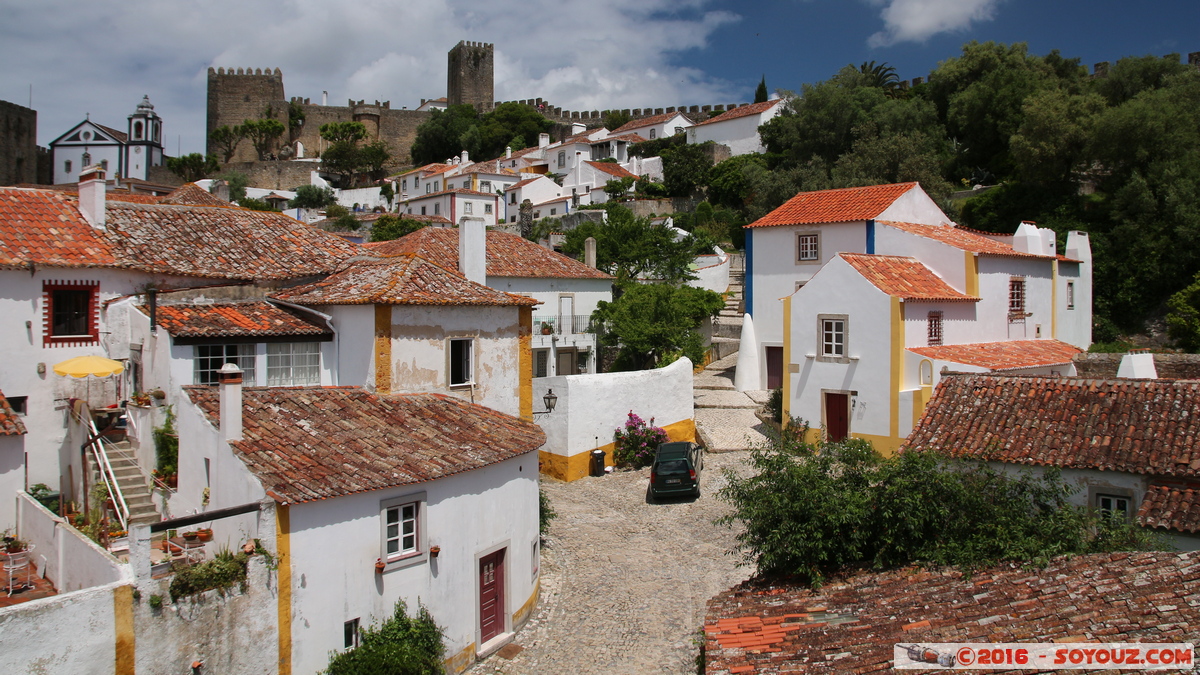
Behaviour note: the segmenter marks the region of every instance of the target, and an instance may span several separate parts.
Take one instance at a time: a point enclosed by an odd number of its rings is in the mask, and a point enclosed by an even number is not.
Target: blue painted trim
[[[743,290],[746,312],[754,315],[753,294],[753,244],[756,228],[747,228],[750,230],[746,233],[745,244],[744,277],[744,285]]]
[[[869,218],[866,222],[866,245],[865,249],[867,254],[871,255],[875,254],[875,221]]]

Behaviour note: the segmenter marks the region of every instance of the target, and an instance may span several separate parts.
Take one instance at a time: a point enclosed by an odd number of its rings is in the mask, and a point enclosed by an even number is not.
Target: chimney
[[[228,182],[221,180],[216,180],[211,187],[211,193],[218,198],[229,203],[230,199],[230,192]]]
[[[1042,253],[1043,243],[1038,232],[1038,228],[1032,223],[1027,221],[1023,221],[1015,232],[1012,244],[1013,249],[1018,252],[1037,255]]]
[[[1123,355],[1116,377],[1126,379],[1157,379],[1156,365],[1152,354],[1147,352],[1131,352]]]
[[[538,148],[544,148],[550,145],[550,135],[547,133],[539,133]]]
[[[588,237],[584,243],[584,261],[587,266],[593,268],[597,268],[597,243],[595,237]]]
[[[82,214],[91,226],[101,230],[105,230],[105,201],[106,187],[105,172],[98,163],[81,169],[78,186],[79,208]]]
[[[505,151],[505,157],[507,158],[511,158],[512,150],[511,146],[506,146]]]
[[[461,164],[465,165],[469,164],[469,154],[467,150],[463,150],[461,154]]]
[[[586,130],[586,126],[583,124],[575,121],[572,125],[572,135],[576,135],[584,133]]]
[[[220,438],[224,441],[234,441],[241,440],[243,436],[243,408],[242,393],[243,371],[235,363],[225,363],[218,372],[219,394]]]
[[[469,280],[486,286],[486,228],[482,218],[474,218],[464,217],[459,226],[460,233],[459,240],[459,271]]]

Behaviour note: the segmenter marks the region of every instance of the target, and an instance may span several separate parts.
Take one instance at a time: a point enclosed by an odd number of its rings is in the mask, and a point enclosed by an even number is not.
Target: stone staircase
[[[733,264],[730,274],[730,285],[725,305],[713,323],[712,354],[715,362],[738,352],[743,318],[743,294],[744,272],[740,264],[742,254],[732,253]]]
[[[118,485],[130,511],[130,523],[154,523],[162,519],[154,505],[150,488],[136,461],[134,454],[128,441],[122,441],[108,446],[108,458]],[[98,471],[93,471],[93,480],[100,481]]]

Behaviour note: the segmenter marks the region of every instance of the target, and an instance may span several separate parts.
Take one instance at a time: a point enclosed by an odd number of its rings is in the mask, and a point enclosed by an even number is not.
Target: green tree
[[[1166,319],[1169,336],[1181,347],[1192,353],[1200,352],[1200,272],[1195,276],[1192,284],[1172,296],[1168,301],[1169,312]]]
[[[606,330],[601,337],[602,344],[620,347],[613,365],[613,370],[639,370],[663,366],[685,355],[696,364],[704,359],[703,341],[697,330],[706,317],[715,316],[724,305],[724,296],[706,289],[668,284],[649,284],[627,283],[619,297],[610,302],[600,301],[592,317],[594,321],[603,322]]]
[[[885,459],[873,451],[868,442],[856,439],[834,444],[811,445],[803,440],[808,429],[796,420],[780,437],[751,452],[752,471],[726,474],[728,483],[719,496],[733,505],[733,512],[720,522],[745,524],[736,544],[745,562],[757,565],[759,573],[795,575],[813,586],[841,570],[862,568],[889,569],[911,564],[957,565],[968,570],[1004,562],[1043,562],[1056,555],[1162,548],[1156,537],[1124,517],[1106,517],[1069,503],[1073,489],[1056,470],[1013,477],[978,463],[949,460],[932,451],[910,450]]]
[[[418,166],[443,161],[462,152],[460,139],[465,132],[478,121],[478,114],[472,105],[455,105],[442,110],[433,109],[428,120],[419,126],[411,148],[412,162]]]
[[[859,72],[868,78],[869,86],[877,87],[884,90],[890,96],[894,96],[899,89],[900,81],[894,67],[890,66],[885,62],[878,64],[874,61],[862,63],[859,67]]]
[[[293,137],[298,136],[307,117],[302,104],[297,100],[293,100],[289,103],[288,112],[288,128],[289,132]]]
[[[764,74],[755,92],[754,103],[759,103],[769,101],[769,92],[765,80],[765,76]]]
[[[1096,93],[1074,94],[1058,88],[1041,90],[1029,96],[1023,106],[1021,124],[1009,140],[1015,174],[1024,180],[1046,183],[1061,182],[1078,182],[1080,173],[1090,167],[1085,154],[1096,118],[1106,108],[1104,99]]]
[[[380,196],[385,199],[390,209],[395,196],[394,183],[391,181],[384,181],[380,188]]]
[[[391,157],[386,145],[381,139],[358,148],[358,163],[357,170],[367,175],[370,180],[375,181],[381,180],[387,173],[386,167]]]
[[[745,171],[747,166],[754,165],[765,169],[767,165],[765,157],[752,153],[729,158],[712,167],[709,173],[708,200],[712,203],[738,209],[745,208],[751,197]]]
[[[289,201],[289,208],[322,209],[336,202],[336,197],[332,189],[327,187],[322,188],[314,185],[303,185],[296,188],[296,196]]]
[[[259,161],[264,161],[268,153],[274,149],[280,137],[286,129],[282,122],[274,119],[258,119],[254,120],[245,120],[241,126],[244,135],[252,144],[257,154]]]
[[[613,202],[617,202],[623,200],[627,195],[629,190],[634,184],[636,179],[630,176],[627,176],[607,181],[605,185],[604,190],[609,200]]]
[[[604,127],[610,131],[614,131],[632,120],[628,112],[621,110],[610,110],[605,117]]]
[[[1112,106],[1118,106],[1144,91],[1163,88],[1172,77],[1185,74],[1193,68],[1181,63],[1178,54],[1171,54],[1160,58],[1152,56],[1136,57],[1129,57],[1121,59],[1111,68],[1106,76],[1096,80],[1096,90]]]
[[[374,242],[389,241],[401,238],[426,226],[426,224],[415,220],[403,218],[403,216],[384,215],[376,219],[371,230],[370,241]]]
[[[237,171],[228,171],[217,177],[227,184],[229,192],[229,198],[231,202],[238,202],[246,196],[246,189],[249,185],[249,177],[244,173]]]
[[[233,126],[222,126],[213,130],[209,137],[212,144],[221,154],[223,163],[228,163],[232,158],[236,152],[238,146],[245,137],[245,132],[242,126],[237,125]]]
[[[378,626],[362,630],[360,644],[357,648],[332,654],[328,668],[324,671],[325,675],[442,675],[445,668],[443,661],[445,652],[443,631],[426,608],[422,604],[415,616],[409,617],[405,601],[398,600],[391,617]]]
[[[275,208],[272,204],[264,200],[248,197],[244,197],[236,201],[238,205],[251,210],[269,212],[279,212],[279,209]]]
[[[464,147],[476,161],[502,156],[506,147],[522,148],[536,145],[540,134],[550,131],[553,125],[533,107],[513,102],[501,103],[480,118],[477,125],[479,142],[477,147]],[[518,146],[511,146],[515,139],[520,139]]]
[[[332,144],[344,143],[356,144],[367,137],[367,130],[365,125],[359,122],[348,121],[322,124],[319,128],[320,137]]]
[[[663,150],[661,155],[664,175],[663,184],[671,197],[690,197],[695,191],[707,187],[709,172],[712,166],[710,155],[706,151],[706,146],[712,146],[712,141],[704,144],[681,144]]]
[[[361,164],[360,150],[354,142],[348,141],[341,141],[330,144],[321,155],[321,165],[324,170],[338,176],[339,187],[346,188],[352,187],[355,174],[359,171]]]
[[[216,173],[221,169],[214,155],[205,156],[198,153],[192,153],[179,157],[169,157],[166,161],[167,168],[186,182],[193,182],[200,180]]]
[[[695,256],[702,246],[693,236],[677,240],[672,230],[652,224],[649,219],[636,217],[629,209],[615,204],[605,205],[609,217],[602,223],[589,222],[581,223],[566,233],[563,248],[564,253],[579,258],[583,253],[585,239],[593,236],[597,242],[597,268],[617,277],[618,283],[643,278],[677,282],[693,278],[690,268]]]

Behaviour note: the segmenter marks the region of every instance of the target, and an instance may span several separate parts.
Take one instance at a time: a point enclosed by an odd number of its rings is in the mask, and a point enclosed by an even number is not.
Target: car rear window
[[[680,460],[669,460],[663,461],[658,464],[657,471],[660,474],[688,473],[688,465],[686,460],[678,459]]]

